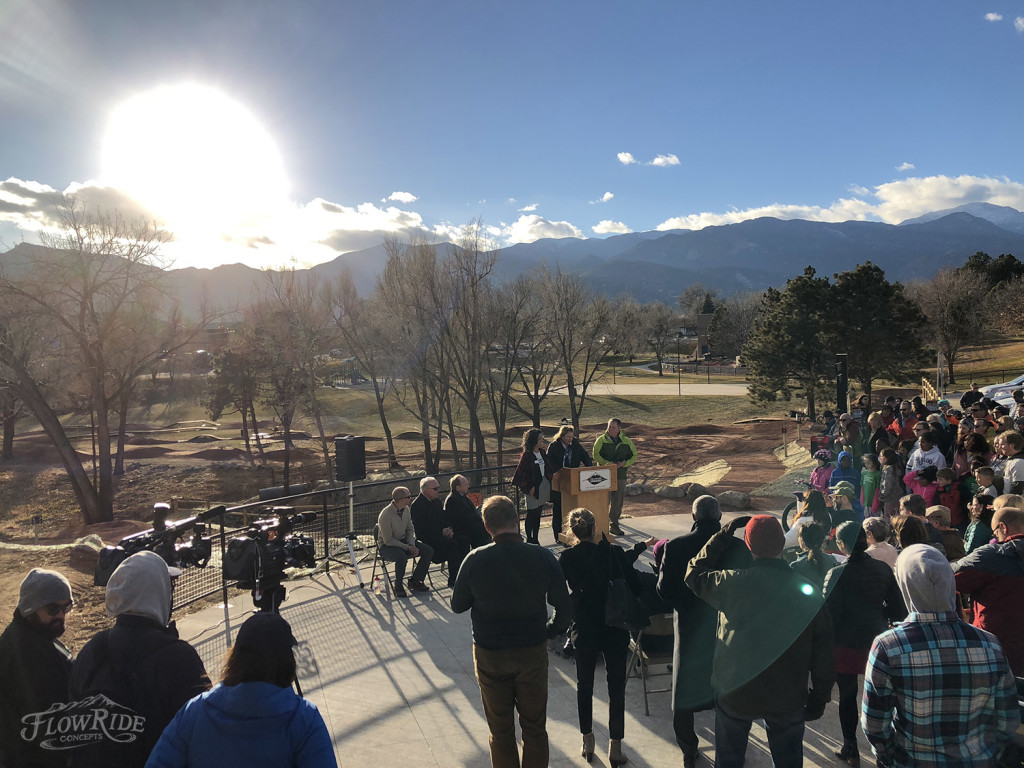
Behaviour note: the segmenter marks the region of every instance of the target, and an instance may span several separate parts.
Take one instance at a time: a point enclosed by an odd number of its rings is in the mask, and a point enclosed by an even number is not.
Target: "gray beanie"
[[[21,583],[18,609],[22,616],[27,617],[47,605],[63,603],[73,599],[70,584],[60,572],[36,568],[31,570]]]

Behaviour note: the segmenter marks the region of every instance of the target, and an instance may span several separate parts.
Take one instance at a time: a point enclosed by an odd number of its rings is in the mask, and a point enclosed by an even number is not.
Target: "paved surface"
[[[469,613],[454,616],[449,606],[450,590],[442,588],[429,595],[393,600],[387,590],[377,596],[369,584],[362,590],[348,564],[312,579],[290,582],[288,599],[281,609],[300,641],[300,681],[304,694],[318,706],[333,737],[339,762],[344,768],[432,766],[489,766],[487,731],[474,675]],[[628,680],[625,749],[634,768],[681,765],[681,755],[673,739],[669,693],[650,694],[651,716],[645,716],[639,678]],[[552,766],[582,765],[575,699],[575,672],[572,662],[551,653],[548,718]],[[229,641],[251,609],[249,594],[234,590],[229,608],[215,607],[181,618],[178,631],[197,648],[215,679],[220,669]],[[806,765],[839,766],[832,754],[841,744],[835,700],[821,720],[808,724],[804,742]],[[690,529],[690,517],[683,514],[624,520],[624,545],[653,536],[670,537]],[[607,694],[598,669],[594,713],[597,748],[593,766],[607,766]],[[747,765],[756,768],[771,765],[763,729],[755,724],[747,751]],[[696,717],[704,767],[713,759],[713,712]],[[372,560],[362,565],[363,580],[369,581]],[[540,533],[551,542],[550,527]],[[647,552],[640,562],[649,567]],[[655,679],[657,687],[668,678]]]
[[[623,383],[597,382],[588,389],[588,394],[599,395],[622,395],[633,396],[637,395],[728,396],[742,397],[747,395],[747,383],[715,383],[707,384],[685,383],[680,384],[666,376],[663,381],[657,381],[650,383],[638,383],[627,380]]]

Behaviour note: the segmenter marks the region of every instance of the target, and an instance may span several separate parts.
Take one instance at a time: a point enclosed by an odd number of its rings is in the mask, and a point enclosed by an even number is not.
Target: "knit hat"
[[[771,515],[754,515],[745,527],[744,540],[749,550],[755,557],[766,558],[776,558],[782,553],[785,543],[785,535],[778,519]]]
[[[848,481],[841,481],[830,488],[833,495],[844,495],[851,499],[856,498],[856,492],[853,485]]]
[[[69,581],[60,572],[36,568],[30,571],[21,584],[18,609],[22,616],[27,617],[47,605],[64,603],[73,599]]]
[[[293,635],[289,624],[280,614],[262,611],[254,614],[242,624],[235,639],[234,646],[239,649],[246,649],[258,652],[268,657],[282,655],[288,652],[298,643]]]

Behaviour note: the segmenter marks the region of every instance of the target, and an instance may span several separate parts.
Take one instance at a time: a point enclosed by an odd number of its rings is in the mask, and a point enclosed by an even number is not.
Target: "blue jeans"
[[[764,718],[774,768],[801,768],[803,759],[802,743],[804,731],[804,712],[802,707],[791,715],[780,717]],[[715,728],[716,768],[742,768],[752,720],[731,716],[719,703],[716,707]]]

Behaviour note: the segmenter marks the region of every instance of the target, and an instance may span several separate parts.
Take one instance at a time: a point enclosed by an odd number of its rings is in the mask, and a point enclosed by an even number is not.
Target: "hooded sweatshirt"
[[[854,466],[852,454],[844,450],[839,453],[837,460],[837,466],[834,468],[829,481],[832,487],[844,480],[850,482],[854,487],[856,498],[860,497],[861,477],[860,470]],[[844,457],[849,459],[849,466],[844,468],[843,463]]]
[[[249,682],[231,686],[220,685],[188,702],[178,713],[162,735],[147,764],[147,768],[248,768],[258,765],[295,766],[299,768],[329,768],[337,765],[331,740],[322,718],[315,705],[295,694],[291,688],[282,688],[267,682]]]
[[[171,608],[171,585],[166,563],[159,555],[150,551],[142,551],[127,558],[112,574],[106,588],[106,607],[109,614],[116,617],[127,614],[145,617],[164,627],[169,623]]]
[[[895,575],[908,610],[913,613],[939,613],[954,612],[956,608],[956,585],[953,571],[947,559],[933,546],[926,544],[915,544],[903,549],[896,562]]]

